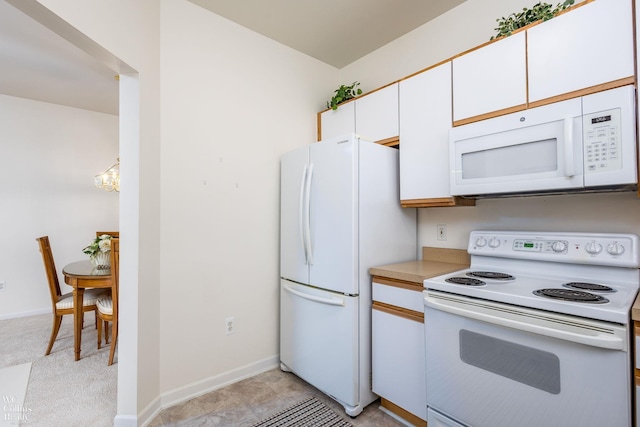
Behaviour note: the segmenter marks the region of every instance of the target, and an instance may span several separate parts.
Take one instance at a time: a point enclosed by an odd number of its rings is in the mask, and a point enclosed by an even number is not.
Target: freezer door
[[[346,137],[310,145],[310,165],[312,169],[310,190],[310,249],[311,253],[310,284],[320,288],[353,295],[358,294],[358,229],[357,225],[358,209],[358,192],[357,181],[358,171],[357,140],[352,137]]]
[[[349,406],[355,406],[359,404],[358,311],[359,297],[353,297],[332,293],[282,280],[281,285],[281,323],[280,352],[281,362],[302,379],[329,395]]]
[[[307,214],[305,199],[305,177],[308,172],[309,147],[304,147],[283,155],[281,159],[281,221],[280,225],[281,235],[280,257],[281,263],[281,277],[302,283],[309,283],[309,269],[306,257],[305,246],[304,222]]]

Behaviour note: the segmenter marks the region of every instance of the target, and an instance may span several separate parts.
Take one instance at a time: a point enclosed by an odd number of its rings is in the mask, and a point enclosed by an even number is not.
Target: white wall
[[[601,194],[477,200],[476,207],[434,208],[419,209],[419,221],[418,238],[420,246],[444,247],[466,249],[469,230],[478,229],[624,232],[640,234],[640,200],[635,193]],[[488,41],[495,32],[496,19],[532,5],[528,0],[468,0],[457,7],[421,27],[342,69],[340,73],[342,81],[359,80],[369,90],[394,81]],[[447,241],[437,241],[436,236],[436,224],[446,224],[448,229]]]
[[[279,158],[284,152],[315,141],[316,112],[321,108],[323,98],[333,86],[337,73],[335,69],[183,0],[166,0],[162,10],[162,173],[161,350],[161,386],[168,404],[198,390],[180,388],[199,382],[206,387],[214,387],[228,379],[226,374],[235,371],[235,377],[277,365],[279,349]],[[234,317],[236,333],[224,335],[225,317]]]
[[[118,156],[118,116],[7,96],[0,94],[0,237],[0,281],[5,281],[5,290],[0,293],[0,319],[51,312],[51,301],[41,255],[35,238],[49,235],[63,293],[72,290],[65,284],[60,270],[70,262],[88,258],[81,250],[91,242],[98,230],[118,230],[118,193],[99,190],[94,187],[93,177],[113,164]]]

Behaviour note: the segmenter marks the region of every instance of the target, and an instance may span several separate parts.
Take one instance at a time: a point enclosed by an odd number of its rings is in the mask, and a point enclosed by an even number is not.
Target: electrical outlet
[[[442,241],[446,241],[447,239],[447,225],[445,224],[438,224],[437,227],[437,240]]]
[[[225,319],[225,334],[229,335],[235,332],[234,319],[234,317],[229,317]]]
[[[0,281],[0,291],[5,291],[6,285],[5,281]]]

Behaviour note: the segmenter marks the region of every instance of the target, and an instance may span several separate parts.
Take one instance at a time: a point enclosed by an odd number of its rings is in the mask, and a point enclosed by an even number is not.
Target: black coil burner
[[[592,291],[603,292],[615,292],[615,290],[608,286],[599,284],[584,282],[571,282],[563,284],[564,287],[572,289],[576,289]]]
[[[515,277],[509,274],[499,272],[485,271],[473,271],[467,273],[468,276],[495,280],[510,281],[515,280]]]
[[[533,291],[535,295],[567,301],[574,302],[594,303],[598,304],[610,302],[607,298],[592,293],[576,290],[552,288],[542,289]]]
[[[453,277],[445,279],[446,282],[454,284],[469,286],[483,286],[487,284],[484,281],[472,278],[466,277]]]

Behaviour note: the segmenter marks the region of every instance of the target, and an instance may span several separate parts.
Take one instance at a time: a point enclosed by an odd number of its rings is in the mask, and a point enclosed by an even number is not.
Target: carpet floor
[[[72,427],[103,427],[112,426],[117,408],[117,363],[107,367],[109,346],[97,350],[97,335],[93,313],[86,313],[82,339],[82,352],[80,361],[74,361],[72,316],[64,316],[57,339],[49,356],[44,356],[51,332],[52,316],[49,314],[4,320],[0,321],[0,335],[2,342],[0,349],[0,369],[31,363],[30,375],[22,409],[24,417],[19,425],[30,426],[55,427],[59,426]]]

